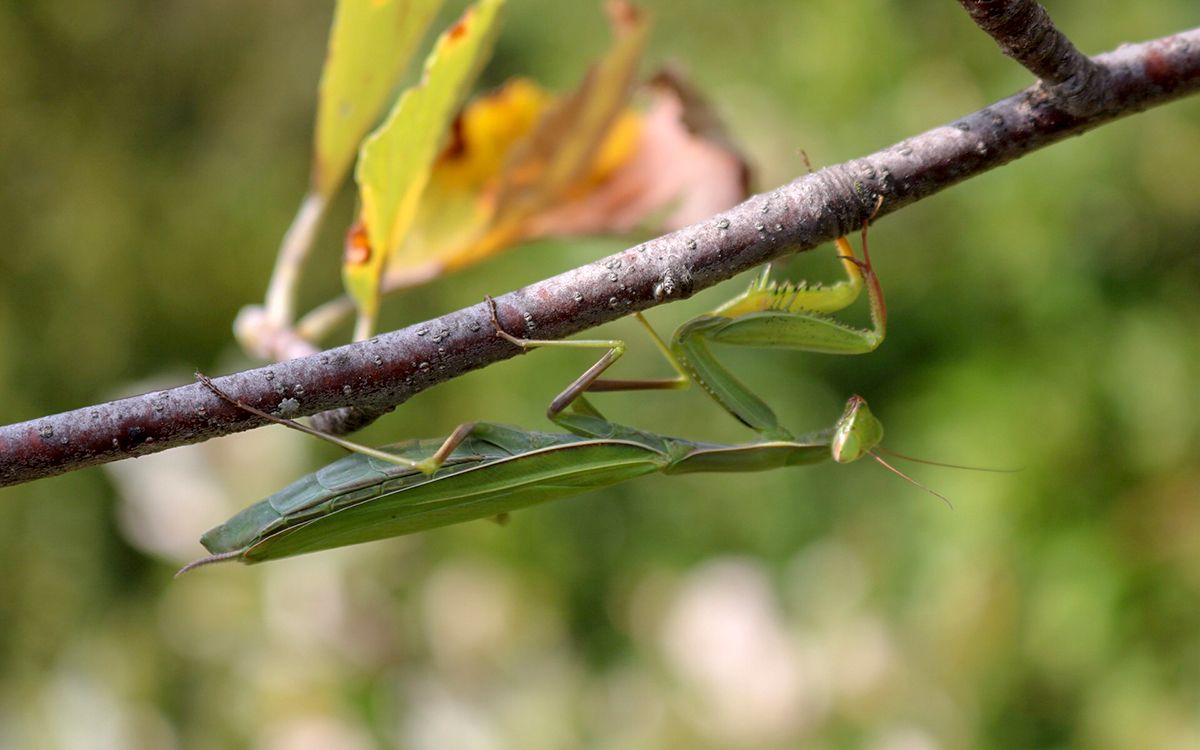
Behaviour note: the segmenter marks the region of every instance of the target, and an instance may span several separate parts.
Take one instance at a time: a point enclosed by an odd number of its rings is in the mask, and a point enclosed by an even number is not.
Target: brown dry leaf
[[[749,170],[742,156],[728,144],[706,104],[675,74],[662,73],[650,83],[652,103],[641,119],[641,134],[635,152],[603,182],[589,192],[532,218],[526,228],[528,238],[626,232],[653,223],[655,231],[667,232],[699,221],[739,203],[748,194]]]

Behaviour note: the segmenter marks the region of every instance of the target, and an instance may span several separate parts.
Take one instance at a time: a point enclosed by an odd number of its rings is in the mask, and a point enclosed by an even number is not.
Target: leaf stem
[[[296,295],[304,264],[311,249],[328,203],[325,197],[313,189],[303,199],[291,225],[283,237],[272,276],[268,286],[265,302],[268,321],[276,327],[287,327],[291,325],[295,312]]]

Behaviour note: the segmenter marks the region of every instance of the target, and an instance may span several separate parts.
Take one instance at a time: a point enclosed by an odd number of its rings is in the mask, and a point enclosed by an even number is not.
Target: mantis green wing
[[[492,423],[475,423],[443,440],[412,441],[373,451],[371,455],[353,453],[297,481],[206,533],[201,541],[216,559],[235,556],[250,562],[379,539],[498,514],[656,471],[667,459],[660,444],[589,440],[570,434],[531,432]],[[416,468],[439,454],[434,469]],[[393,463],[379,455],[382,451],[402,463]]]
[[[361,490],[341,493],[336,489],[323,489],[334,494],[327,502],[299,514],[285,515],[270,529],[251,517],[232,547],[244,562],[255,562],[393,537],[457,523],[496,516],[540,503],[603,487],[661,469],[665,457],[646,446],[616,441],[587,441],[561,435],[562,441],[555,445],[519,452],[504,457],[484,459],[432,474],[375,484],[366,492]],[[231,545],[217,529],[201,540],[217,555]]]

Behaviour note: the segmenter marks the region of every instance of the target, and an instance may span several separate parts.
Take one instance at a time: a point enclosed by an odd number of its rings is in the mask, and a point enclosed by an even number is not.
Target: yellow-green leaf
[[[422,81],[402,94],[382,125],[363,142],[356,172],[361,204],[361,215],[368,247],[348,254],[343,265],[344,284],[359,308],[360,323],[357,334],[365,334],[373,324],[378,307],[379,283],[386,258],[403,242],[411,226],[430,173],[453,118],[491,52],[497,29],[496,19],[504,0],[480,0],[440,37],[426,63]]]
[[[346,174],[363,137],[380,116],[392,92],[443,0],[338,0],[320,84],[314,142],[313,189],[327,199],[337,190]]]

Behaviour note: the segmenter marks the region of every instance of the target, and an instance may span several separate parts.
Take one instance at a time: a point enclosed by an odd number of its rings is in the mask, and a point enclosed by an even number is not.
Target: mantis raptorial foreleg
[[[868,220],[862,227],[863,260],[857,260],[850,245],[843,237],[837,241],[839,255],[847,274],[847,280],[827,287],[809,287],[802,283],[770,284],[765,273],[744,293],[707,315],[696,318],[682,325],[672,337],[671,351],[687,374],[728,411],[745,424],[768,437],[787,439],[791,435],[780,426],[776,415],[761,399],[751,392],[712,355],[709,344],[782,348],[831,354],[858,354],[872,352],[885,338],[887,315],[883,291],[871,264],[867,239]],[[844,309],[856,300],[865,285],[869,296],[872,328],[859,328],[828,317],[829,313]]]

